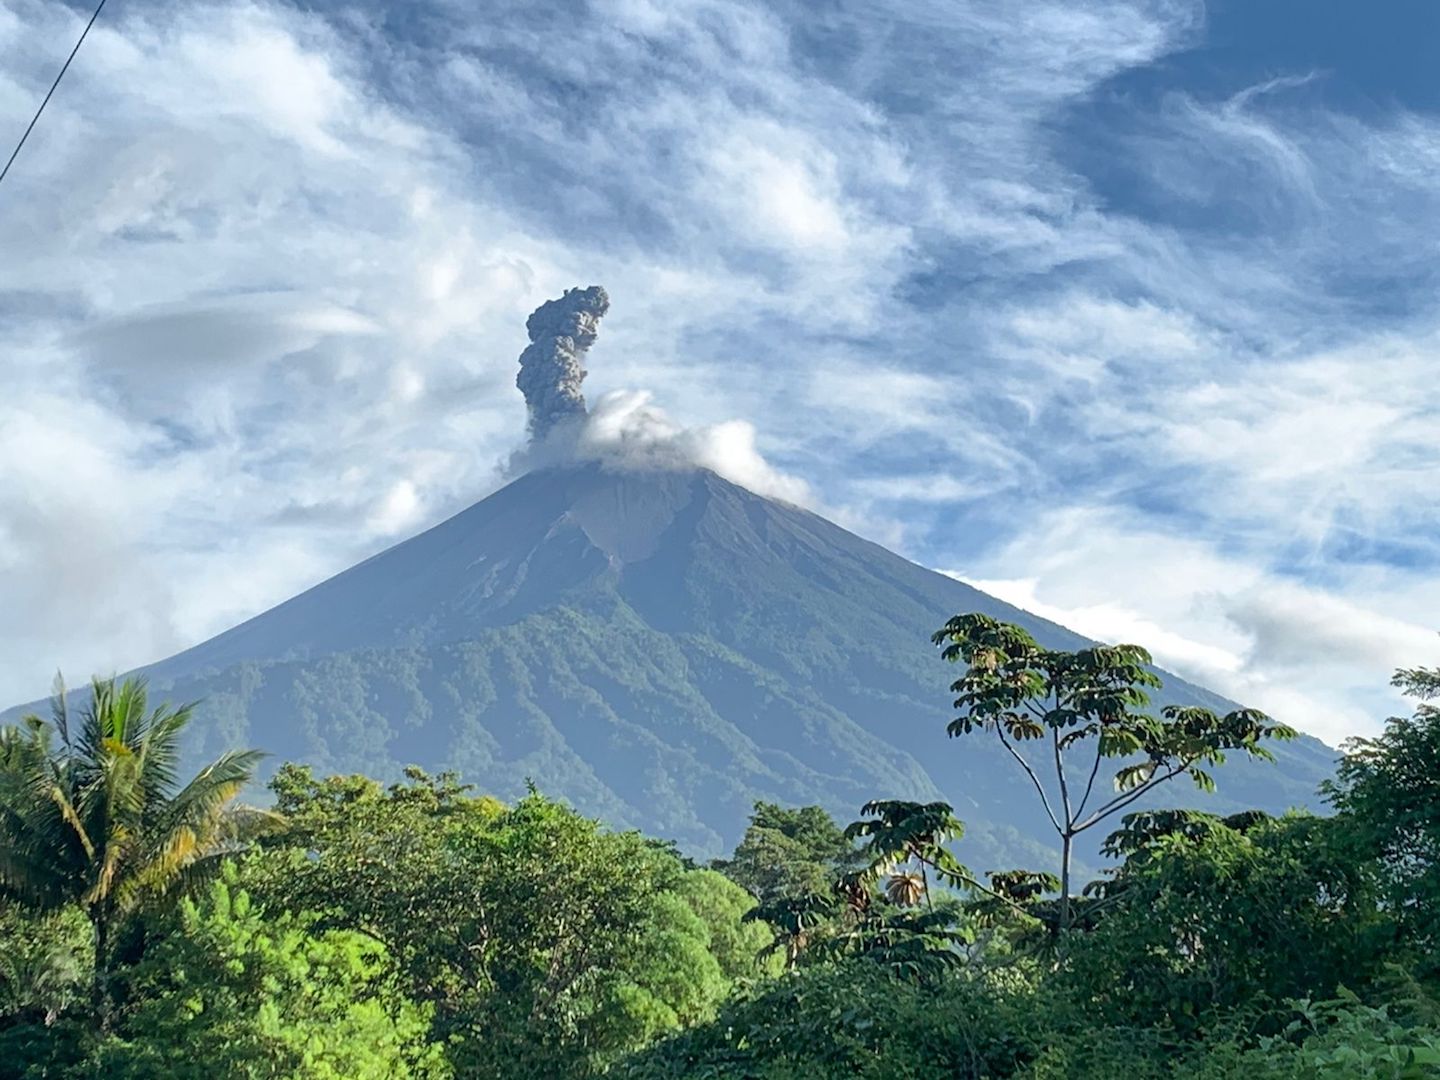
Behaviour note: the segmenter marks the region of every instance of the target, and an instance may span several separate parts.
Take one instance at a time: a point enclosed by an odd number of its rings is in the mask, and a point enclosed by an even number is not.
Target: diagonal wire
[[[40,105],[0,173],[0,182],[4,179],[54,93],[106,3],[106,0],[101,0]]]

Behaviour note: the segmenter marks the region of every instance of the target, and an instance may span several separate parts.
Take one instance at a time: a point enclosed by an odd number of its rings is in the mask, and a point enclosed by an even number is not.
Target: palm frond
[[[51,703],[52,723],[61,740],[62,745],[69,751],[72,746],[69,719],[67,688],[61,673],[57,671],[53,681]]]
[[[204,768],[179,792],[169,801],[162,828],[171,828],[187,825],[196,826],[214,818],[217,812],[243,790],[253,779],[256,768],[265,755],[258,751],[230,751],[222,755]]]
[[[253,838],[283,827],[283,818],[273,812],[234,803],[237,796],[251,781],[262,755],[251,751],[223,754],[183,786],[179,786],[180,737],[193,715],[194,705],[150,707],[144,679],[94,678],[80,712],[72,714],[62,682],[57,678],[51,721],[28,717],[16,728],[0,728],[0,894],[32,907],[47,908],[78,902],[104,911],[106,919],[126,913],[151,896],[169,895],[189,882],[203,880],[212,867],[242,850]]]
[[[95,852],[95,844],[67,792],[57,785],[53,785],[47,792],[48,800],[57,810],[61,819],[68,825],[88,857],[94,858]]]

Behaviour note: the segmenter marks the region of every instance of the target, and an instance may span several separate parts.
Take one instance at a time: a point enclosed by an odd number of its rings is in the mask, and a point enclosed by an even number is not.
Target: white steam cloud
[[[579,460],[595,460],[612,467],[634,469],[707,469],[758,494],[801,505],[813,504],[813,494],[804,481],[778,470],[764,459],[757,447],[755,427],[743,419],[687,428],[673,421],[645,390],[614,390],[598,398],[581,429],[572,453]]]

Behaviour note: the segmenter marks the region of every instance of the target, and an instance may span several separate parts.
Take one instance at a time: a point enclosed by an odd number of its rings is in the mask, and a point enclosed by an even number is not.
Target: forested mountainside
[[[709,857],[735,844],[754,800],[821,804],[843,820],[875,795],[954,802],[982,865],[1033,861],[1050,828],[997,744],[946,739],[955,670],[940,660],[929,636],[958,611],[981,611],[1024,626],[1047,647],[1080,648],[1085,639],[855,536],[815,514],[756,495],[706,471],[623,472],[591,464],[532,472],[454,517],[215,638],[144,670],[156,695],[201,702],[190,751],[195,760],[233,746],[260,746],[273,764],[302,759],[319,769],[396,777],[405,764],[459,771],[486,792],[513,799],[527,781],[612,824],[675,839],[685,851]],[[1173,784],[1165,800],[1220,812],[1314,806],[1316,785],[1331,771],[1334,753],[1315,740],[1303,738],[1277,747],[1278,764],[1235,763],[1219,769],[1215,796]],[[1206,691],[1167,674],[1156,703],[1228,705]]]

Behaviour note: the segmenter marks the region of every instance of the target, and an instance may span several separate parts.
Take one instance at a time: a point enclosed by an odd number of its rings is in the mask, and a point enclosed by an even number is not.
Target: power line
[[[106,3],[106,0],[100,0],[99,3],[72,50],[5,165],[0,171],[0,182],[4,179],[48,103]]]

